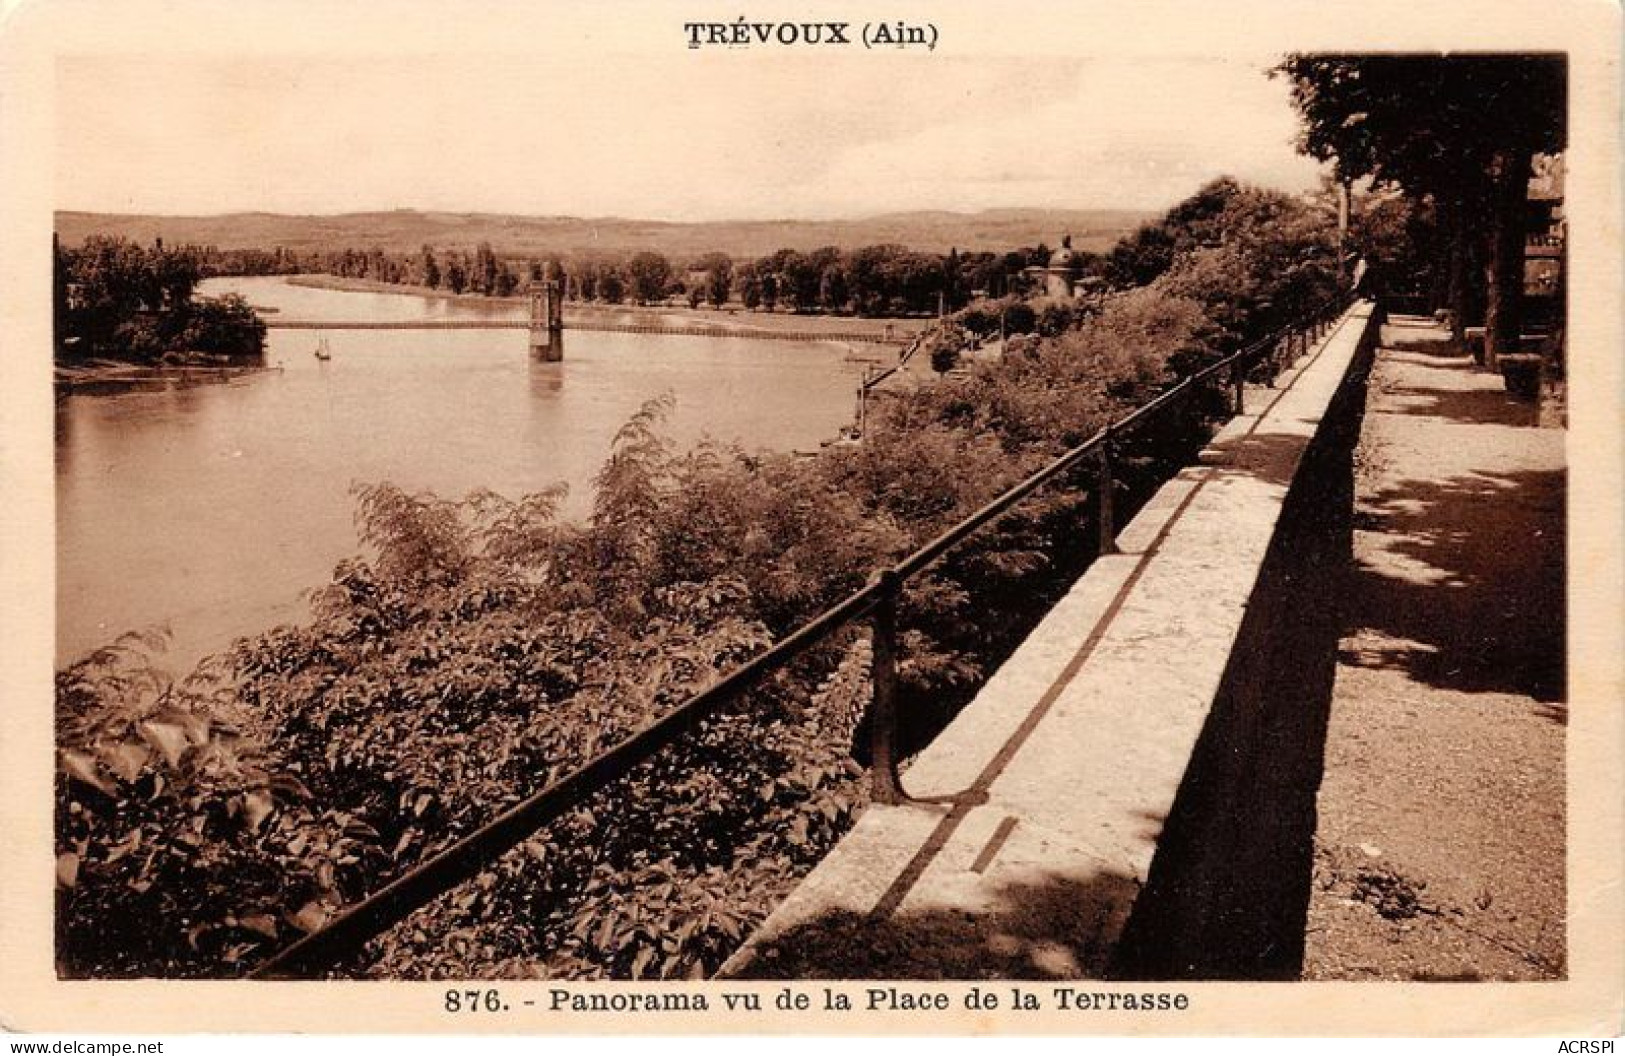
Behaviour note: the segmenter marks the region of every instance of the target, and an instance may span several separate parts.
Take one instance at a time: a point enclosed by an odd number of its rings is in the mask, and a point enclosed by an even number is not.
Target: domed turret
[[[1070,298],[1074,294],[1073,282],[1078,263],[1077,255],[1073,252],[1071,235],[1063,236],[1060,247],[1051,254],[1044,270],[1045,291],[1048,296],[1059,298]]]
[[[1069,270],[1076,265],[1076,255],[1073,250],[1071,235],[1063,236],[1061,244],[1050,256],[1047,266],[1052,269],[1060,268]]]

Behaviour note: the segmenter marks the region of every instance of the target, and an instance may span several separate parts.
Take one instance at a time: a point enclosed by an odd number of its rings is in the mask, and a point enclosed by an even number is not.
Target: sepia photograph
[[[1267,1002],[1327,1000],[1326,1018],[1282,1011],[1297,1032],[1389,1032],[1362,1009],[1405,1006],[1409,1034],[1620,1031],[1618,9],[1607,4],[1382,7],[1328,9],[1040,6],[1013,20],[971,5],[694,6],[181,4],[17,4],[0,26],[6,82],[5,487],[23,510],[6,529],[7,957],[7,1022],[53,1028],[592,1031],[1272,1033]],[[199,980],[218,1006],[175,1010]]]

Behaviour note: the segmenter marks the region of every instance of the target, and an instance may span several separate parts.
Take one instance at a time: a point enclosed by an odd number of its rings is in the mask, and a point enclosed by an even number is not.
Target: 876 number
[[[445,994],[444,1010],[450,1013],[463,1012],[497,1012],[506,1011],[508,1006],[501,998],[499,991],[494,989],[486,990],[474,989],[460,990],[447,990]]]

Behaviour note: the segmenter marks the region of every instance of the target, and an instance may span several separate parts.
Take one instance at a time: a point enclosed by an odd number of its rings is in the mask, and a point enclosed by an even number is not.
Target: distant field
[[[528,257],[596,250],[619,252],[651,249],[681,260],[716,250],[738,257],[757,257],[785,247],[804,251],[827,245],[849,248],[876,243],[898,243],[924,251],[1003,251],[1044,242],[1054,247],[1069,232],[1076,248],[1100,252],[1151,215],[1135,211],[1002,209],[970,213],[927,211],[888,214],[853,220],[724,221],[684,223],[613,218],[537,217],[405,210],[320,216],[249,213],[194,217],[57,212],[55,229],[69,246],[93,234],[119,235],[146,244],[161,236],[167,243],[212,245],[222,249],[286,247],[295,251],[375,247],[392,252],[412,252],[427,243],[438,248],[469,247],[488,241],[499,254]]]

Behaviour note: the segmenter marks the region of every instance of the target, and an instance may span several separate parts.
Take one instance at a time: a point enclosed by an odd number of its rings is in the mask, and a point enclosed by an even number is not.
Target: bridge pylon
[[[532,352],[544,361],[553,362],[561,361],[563,357],[562,289],[556,279],[530,281],[526,288],[530,311],[529,343]]]

